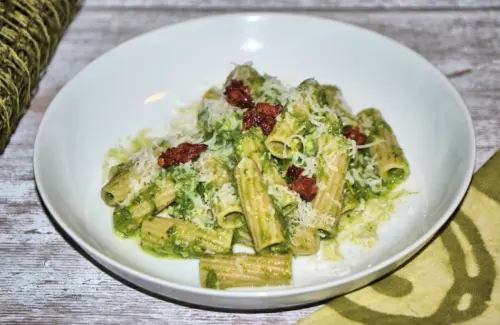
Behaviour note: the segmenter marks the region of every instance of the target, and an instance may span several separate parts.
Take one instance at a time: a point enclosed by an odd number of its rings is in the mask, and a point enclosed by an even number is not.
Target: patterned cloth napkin
[[[392,274],[369,286],[344,296],[334,299],[316,312],[299,322],[300,325],[350,325],[359,324],[382,325],[405,324],[431,325],[436,324],[467,324],[496,325],[500,324],[500,283],[495,281],[500,268],[500,150],[475,174],[470,188],[459,209],[440,233],[419,255],[406,265]]]
[[[28,106],[29,102],[37,87],[44,69],[48,64],[64,32],[81,5],[81,0],[0,0],[0,154],[2,153],[18,123]]]

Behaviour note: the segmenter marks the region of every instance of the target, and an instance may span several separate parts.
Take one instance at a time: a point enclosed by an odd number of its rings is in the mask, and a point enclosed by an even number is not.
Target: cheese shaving
[[[360,145],[356,145],[357,150],[358,149],[362,149],[367,148],[378,145],[379,144],[384,143],[385,141],[384,139],[380,139],[378,140],[368,144]],[[351,141],[353,141],[352,139]]]
[[[155,156],[152,148],[144,148],[131,156],[130,160],[132,163],[132,167],[137,176],[132,178],[130,183],[130,187],[131,191],[123,202],[121,202],[121,205],[124,206],[128,205],[131,199],[138,194],[141,189],[147,184],[151,183],[159,174],[161,170],[157,163],[157,157]]]

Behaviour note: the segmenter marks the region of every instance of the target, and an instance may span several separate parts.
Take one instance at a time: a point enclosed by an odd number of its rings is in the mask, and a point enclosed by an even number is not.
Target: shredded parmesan
[[[132,155],[130,159],[133,164],[131,168],[133,169],[137,176],[132,178],[130,183],[130,187],[131,191],[126,198],[121,204],[123,207],[129,204],[131,199],[138,194],[141,189],[147,184],[151,183],[159,174],[161,170],[157,163],[157,158],[154,154],[153,149],[149,148],[144,148]]]
[[[240,110],[231,105],[226,101],[224,97],[220,97],[219,99],[208,99],[204,101],[204,109],[206,109],[208,113],[208,123],[210,127],[214,127],[215,123],[229,117],[230,118],[235,113],[242,114]],[[232,123],[235,123],[234,119],[229,121]],[[236,129],[236,126],[231,127]]]
[[[275,77],[270,76],[266,76],[266,78],[261,88],[261,92],[260,96],[256,100],[256,102],[265,102],[270,99],[275,99],[281,103],[285,103],[288,97],[288,93],[291,88],[283,84],[280,80]]]
[[[213,181],[216,176],[213,172],[211,165],[212,165],[211,160],[215,159],[213,153],[207,150],[201,154],[197,160],[193,165],[198,170],[199,174],[199,178],[200,182],[203,182],[208,183],[212,181]]]
[[[301,199],[298,193],[292,191],[285,186],[275,184],[268,188],[268,193],[279,201],[284,200],[284,197],[291,196],[296,200],[298,208],[295,221],[298,225],[306,227],[315,228],[319,224],[335,225],[336,219],[330,215],[319,215],[313,208],[311,202],[307,202]]]
[[[317,160],[315,156],[309,157],[300,152],[298,152],[293,154],[292,159],[292,164],[297,166],[303,168],[304,170],[302,175],[309,177],[313,177],[316,173],[317,169]]]
[[[378,140],[368,144],[362,145],[356,145],[357,150],[358,149],[362,149],[371,147],[382,143],[386,141],[384,139],[380,139]]]
[[[216,191],[213,197],[214,202],[219,202],[223,205],[225,206],[240,202],[239,201],[239,199],[237,195],[236,190],[233,184],[231,183],[226,183],[221,186],[221,188]]]

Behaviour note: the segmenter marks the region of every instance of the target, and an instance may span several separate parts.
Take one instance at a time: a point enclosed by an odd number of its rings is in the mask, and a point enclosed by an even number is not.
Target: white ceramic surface
[[[34,153],[34,168],[37,185],[43,200],[57,222],[81,247],[107,268],[133,283],[164,296],[201,305],[224,308],[253,309],[279,308],[308,303],[338,295],[365,285],[401,264],[423,246],[445,222],[457,206],[465,192],[472,174],[475,151],[473,128],[466,106],[446,78],[420,56],[401,45],[380,35],[348,24],[305,16],[259,13],[219,16],[185,22],[154,31],[127,42],[95,61],[64,87],[48,108],[37,135]],[[295,260],[293,285],[286,287],[219,291],[199,288],[197,260],[179,260],[157,259],[142,252],[136,243],[119,239],[112,234],[111,211],[100,199],[103,156],[116,142],[145,128],[165,129],[176,115],[175,108],[199,99],[205,89],[214,84],[220,84],[232,67],[231,62],[241,63],[252,60],[258,70],[277,76],[292,84],[312,76],[321,82],[337,84],[354,111],[371,106],[379,108],[393,128],[409,160],[412,174],[405,187],[419,193],[408,197],[398,208],[390,222],[382,225],[379,232],[381,243],[372,250],[360,252],[346,250],[346,260],[341,263],[327,263],[308,257]]]

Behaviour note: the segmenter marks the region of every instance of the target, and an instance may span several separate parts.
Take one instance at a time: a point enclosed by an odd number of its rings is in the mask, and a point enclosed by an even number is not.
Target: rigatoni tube
[[[219,227],[231,229],[242,227],[245,223],[242,206],[235,187],[232,183],[224,183],[219,189],[215,190],[211,197],[211,205]]]
[[[403,151],[398,142],[391,128],[386,122],[379,111],[373,107],[362,111],[357,115],[363,126],[365,131],[368,135],[368,145],[372,144],[369,148],[371,155],[383,181],[388,185],[396,185],[402,182],[408,177],[410,172],[408,163]]]
[[[150,217],[143,221],[141,232],[141,246],[147,250],[153,251],[154,253],[165,256],[174,255],[186,258],[191,257],[197,257],[205,253],[225,253],[230,252],[233,234],[233,231],[229,229],[202,229],[193,223],[179,219]]]
[[[149,215],[158,213],[164,209],[174,201],[176,197],[175,189],[175,185],[171,178],[167,177],[163,174],[153,183],[147,185],[141,190],[137,196],[133,198],[128,206],[117,207],[113,215],[113,219],[115,230],[123,236],[127,237],[132,235],[136,232],[144,218]]]
[[[319,249],[320,243],[320,238],[318,232],[314,229],[310,227],[298,224],[293,224],[293,220],[297,219],[298,210],[294,212],[286,217],[287,223],[287,238],[293,254],[296,255],[312,255],[317,253]]]
[[[359,125],[359,123],[354,115],[351,113],[349,108],[342,97],[342,93],[340,89],[334,86],[330,85],[323,85],[322,90],[323,94],[326,104],[336,112],[342,122],[344,127],[355,127]]]
[[[101,196],[105,203],[110,206],[115,206],[124,201],[128,196],[131,191],[131,181],[137,176],[134,169],[130,168],[131,164],[129,162],[128,164],[124,163],[117,166],[115,166],[116,171],[109,181],[102,187],[101,192]]]
[[[226,183],[233,181],[233,176],[225,161],[223,157],[216,154],[203,154],[200,158],[196,163],[196,165],[200,175],[200,181],[209,184],[213,187],[219,187]]]
[[[284,118],[277,122],[273,130],[265,140],[265,144],[270,153],[274,156],[283,159],[291,158],[293,154],[299,152],[302,147],[302,143],[297,136],[301,136],[304,132],[304,128],[300,128],[300,124],[299,119],[287,113]]]
[[[282,243],[285,241],[283,233],[283,229],[268,192],[256,163],[251,158],[243,158],[235,169],[235,176],[237,184],[239,196],[240,197],[247,224],[251,233],[254,245],[257,253],[270,246]]]
[[[317,180],[318,188],[318,192],[311,205],[319,217],[316,223],[316,228],[329,232],[334,230],[336,219],[341,209],[342,196],[348,164],[347,146],[344,139],[340,136],[335,136],[326,134],[319,137],[318,142],[318,151],[317,155],[318,167]]]
[[[265,80],[258,72],[258,71],[251,66],[251,64],[243,64],[235,67],[229,74],[226,79],[225,86],[226,86],[233,80],[238,80],[243,81],[244,84],[251,89],[252,95],[258,94]]]
[[[200,258],[199,270],[201,286],[206,288],[221,289],[240,287],[270,286],[287,285],[291,284],[292,272],[292,260],[291,255],[268,255],[264,256],[248,255],[205,255]]]
[[[286,182],[280,173],[276,163],[270,154],[266,152],[266,148],[264,143],[265,137],[261,130],[256,128],[243,132],[237,141],[236,148],[237,153],[240,158],[249,158],[255,161],[264,178],[265,183],[269,185],[276,184],[286,185]]]
[[[299,196],[295,194],[286,187],[278,185],[273,185],[268,188],[268,191],[274,202],[276,207],[283,217],[286,227],[286,237],[293,254],[296,255],[311,255],[316,253],[319,249],[320,239],[316,229],[309,225],[305,225],[301,219],[299,213],[299,204],[307,204],[306,202],[302,202]]]

